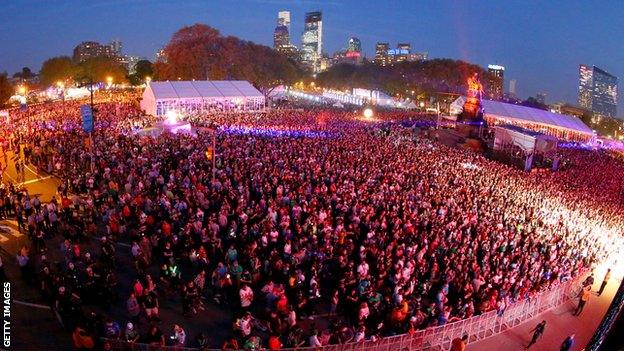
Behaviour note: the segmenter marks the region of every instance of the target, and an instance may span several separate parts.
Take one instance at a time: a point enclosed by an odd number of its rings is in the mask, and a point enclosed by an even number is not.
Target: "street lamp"
[[[27,90],[25,86],[21,85],[18,87],[18,91],[19,95],[25,96],[23,95],[25,95]]]
[[[109,87],[111,86],[113,82],[113,78],[112,76],[108,76],[106,79],[108,86]]]

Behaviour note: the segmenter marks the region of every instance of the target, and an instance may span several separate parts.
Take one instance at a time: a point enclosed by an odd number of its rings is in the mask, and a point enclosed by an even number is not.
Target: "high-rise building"
[[[290,15],[290,11],[279,11],[278,14],[278,21],[277,25],[279,26],[283,26],[287,27],[288,31],[290,31],[290,21],[291,23]]]
[[[402,52],[411,53],[411,44],[409,43],[398,43],[396,48]]]
[[[385,43],[379,42],[376,44],[375,51],[375,62],[377,65],[386,66],[388,63],[388,57],[389,43]]]
[[[356,52],[361,53],[361,42],[358,38],[354,37],[351,37],[348,42],[347,52]]]
[[[111,41],[109,45],[110,46],[113,53],[117,56],[122,56],[122,53],[123,45],[120,39],[115,39]]]
[[[517,80],[515,79],[511,79],[509,82],[509,95],[513,97],[517,96]]]
[[[492,99],[499,99],[502,97],[503,93],[504,75],[505,67],[500,65],[494,65],[490,64],[488,67],[489,77],[488,81],[489,83],[489,87],[488,96]]]
[[[116,57],[117,55],[113,50],[110,45],[103,45],[97,42],[90,41],[86,41],[79,44],[74,48],[73,55],[73,60],[76,62],[82,62],[86,60],[98,57]]]
[[[293,59],[297,59],[297,48],[291,44],[290,39],[290,11],[280,11],[278,13],[277,26],[274,31],[274,49],[283,54],[284,54]]]
[[[303,63],[309,66],[315,72],[321,71],[320,62],[322,56],[322,51],[323,47],[322,38],[322,14],[319,10],[315,12],[309,12],[305,14],[304,30],[302,35],[301,56]]]
[[[274,39],[274,49],[278,50],[279,51],[283,48],[289,45],[289,32],[287,27],[283,25],[279,25],[275,28],[273,37]]]
[[[602,116],[615,117],[617,112],[617,98],[618,82],[616,77],[601,69],[595,66],[579,65],[579,93],[578,102],[580,106],[591,110],[595,113]]]

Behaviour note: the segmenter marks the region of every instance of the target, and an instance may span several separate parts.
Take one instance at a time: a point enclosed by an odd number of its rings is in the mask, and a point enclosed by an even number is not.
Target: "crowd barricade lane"
[[[412,335],[406,334],[387,337],[374,341],[353,342],[344,344],[329,345],[318,348],[309,347],[295,348],[284,348],[283,351],[441,351],[450,349],[452,340],[465,334],[469,335],[468,343],[471,343],[495,336],[522,323],[544,312],[561,305],[571,299],[577,297],[583,283],[589,272],[584,272],[575,279],[561,283],[550,290],[542,293],[531,299],[519,301],[507,307],[502,314],[495,310],[490,311],[483,314],[459,321],[418,331]],[[195,348],[186,348],[171,346],[155,346],[138,343],[130,344],[120,340],[110,340],[114,350],[149,351],[182,351],[199,350]],[[210,351],[219,351],[219,349],[210,349]]]

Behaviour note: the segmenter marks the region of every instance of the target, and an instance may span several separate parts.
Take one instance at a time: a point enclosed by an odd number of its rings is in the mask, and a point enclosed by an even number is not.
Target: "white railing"
[[[468,342],[471,343],[491,337],[516,326],[550,309],[557,307],[578,295],[586,274],[582,274],[573,280],[559,284],[529,300],[522,300],[510,305],[502,312],[494,310],[471,318],[447,324],[418,331],[412,335],[406,334],[382,338],[376,341],[368,341],[324,346],[319,348],[308,347],[287,349],[281,349],[287,351],[440,351],[450,349],[452,339],[466,335],[470,336]],[[110,340],[114,350],[151,351],[198,350],[193,348],[167,347],[136,344],[130,345],[120,340]]]

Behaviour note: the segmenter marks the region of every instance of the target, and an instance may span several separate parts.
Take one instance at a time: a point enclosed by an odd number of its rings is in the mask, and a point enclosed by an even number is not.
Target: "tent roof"
[[[540,138],[557,139],[540,132],[534,131],[528,129],[513,125],[508,124],[504,124],[496,127],[506,129],[513,131],[524,134],[530,136],[534,138]]]
[[[548,111],[525,106],[489,100],[481,100],[485,116],[489,115],[498,117],[525,121],[531,123],[536,123],[555,127],[568,129],[580,133],[593,135],[593,131],[578,118],[574,116],[559,114]],[[466,97],[461,96],[450,105],[457,109],[462,107]]]
[[[255,88],[247,81],[151,81],[145,93],[151,91],[155,100],[164,99],[204,98],[217,97],[237,97],[241,98],[256,97],[265,97],[262,93]]]
[[[544,110],[513,104],[488,100],[482,100],[485,115],[494,115],[498,117],[524,120],[530,122],[548,125],[556,127],[569,129],[580,133],[589,134],[593,134],[593,131],[578,118],[574,116],[559,114]]]

